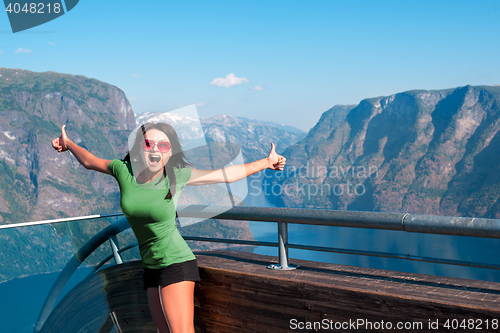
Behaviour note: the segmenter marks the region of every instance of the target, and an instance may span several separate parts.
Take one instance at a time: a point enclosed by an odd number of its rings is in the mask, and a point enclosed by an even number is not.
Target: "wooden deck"
[[[202,280],[195,288],[195,322],[197,332],[239,333],[254,332],[264,333],[293,332],[344,332],[356,330],[362,332],[410,332],[463,331],[500,332],[500,283],[431,276],[298,260],[291,261],[302,266],[298,270],[280,271],[266,269],[270,263],[277,263],[277,258],[236,251],[217,251],[197,254]],[[142,270],[140,262],[132,262],[105,269],[80,284],[62,300],[48,319],[43,332],[111,332],[114,326],[124,332],[156,332],[148,311],[146,295],[142,287]]]
[[[434,327],[444,331],[454,331],[443,327],[448,319],[450,325],[461,324],[464,319],[473,319],[474,327],[481,327],[483,331],[500,331],[500,326],[495,329],[491,326],[494,319],[500,320],[500,283],[495,283],[380,270],[299,260],[291,260],[302,267],[292,271],[277,271],[266,269],[270,262],[277,263],[277,258],[239,252],[218,252],[197,255],[203,278],[199,288],[203,294],[204,302],[196,311],[199,322],[205,326],[207,332],[315,332],[314,328],[302,330],[298,327],[317,324],[321,331],[352,331],[354,327],[366,331],[393,331],[399,323],[416,325],[406,331],[435,331]],[[366,325],[352,326],[353,322],[360,323],[365,320]],[[385,329],[377,329],[383,320]],[[486,319],[490,325],[486,329]],[[386,329],[392,324],[392,329]]]

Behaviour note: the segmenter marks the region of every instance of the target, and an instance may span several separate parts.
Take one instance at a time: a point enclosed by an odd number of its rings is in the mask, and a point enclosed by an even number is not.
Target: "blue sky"
[[[308,131],[318,121],[322,113],[336,104],[356,104],[365,98],[388,95],[412,89],[442,89],[468,85],[500,85],[500,1],[495,1],[203,1],[112,1],[80,0],[79,4],[71,11],[57,19],[24,32],[12,34],[6,13],[0,13],[0,66],[38,71],[53,71],[91,77],[123,88],[136,113],[170,111],[182,105],[197,104],[199,115],[206,117],[222,114],[286,123]]]

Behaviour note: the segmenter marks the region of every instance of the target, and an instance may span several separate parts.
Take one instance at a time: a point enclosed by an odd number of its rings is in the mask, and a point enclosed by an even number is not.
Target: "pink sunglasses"
[[[141,142],[141,145],[143,150],[148,152],[150,151],[156,146],[161,153],[166,153],[170,150],[171,146],[169,142],[167,141],[160,141],[157,143],[151,140],[145,140]]]

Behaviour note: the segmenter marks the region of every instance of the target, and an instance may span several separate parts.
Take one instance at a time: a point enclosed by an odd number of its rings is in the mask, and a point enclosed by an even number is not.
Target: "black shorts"
[[[194,259],[189,261],[180,263],[175,263],[159,269],[152,269],[144,268],[144,274],[143,278],[144,282],[144,289],[152,288],[156,288],[159,286],[164,287],[176,283],[184,281],[200,281],[199,271],[196,259]]]

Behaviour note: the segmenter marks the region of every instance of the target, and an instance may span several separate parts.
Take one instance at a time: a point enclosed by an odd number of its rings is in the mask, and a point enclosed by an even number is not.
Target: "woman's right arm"
[[[98,158],[89,152],[85,149],[79,146],[70,140],[68,138],[65,131],[65,124],[61,128],[61,137],[52,140],[52,147],[59,152],[63,152],[69,149],[79,162],[87,169],[95,170],[96,171],[107,174],[111,174],[109,169],[109,165],[112,160],[106,160]]]

